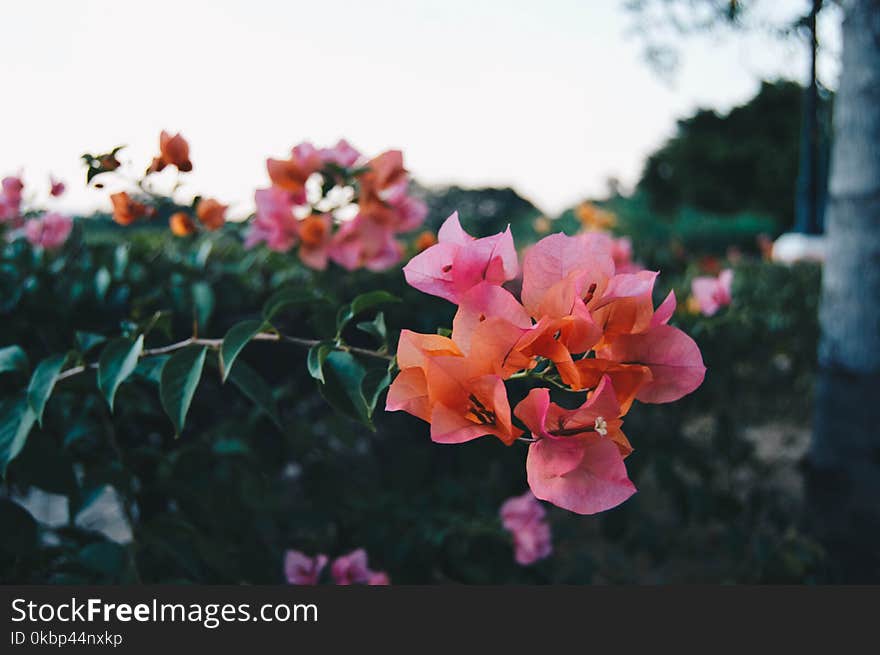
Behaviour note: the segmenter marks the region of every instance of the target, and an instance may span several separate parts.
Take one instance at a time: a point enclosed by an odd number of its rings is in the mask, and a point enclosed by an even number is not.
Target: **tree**
[[[836,99],[827,232],[828,252],[824,270],[820,311],[821,335],[819,352],[820,374],[817,389],[815,429],[810,459],[814,472],[812,490],[819,519],[832,547],[842,555],[843,575],[855,576],[859,571],[847,571],[845,562],[862,559],[845,557],[860,547],[879,564],[875,544],[868,535],[860,535],[859,545],[843,537],[856,524],[873,528],[872,536],[880,535],[880,513],[877,500],[880,493],[880,323],[880,110],[880,0],[848,0],[844,2],[843,45],[841,79]]]

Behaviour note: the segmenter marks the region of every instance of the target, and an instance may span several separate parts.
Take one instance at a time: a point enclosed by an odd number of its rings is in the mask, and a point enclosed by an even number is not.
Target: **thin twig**
[[[142,358],[171,353],[192,345],[199,345],[218,350],[222,345],[224,339],[211,339],[191,337],[181,341],[160,347],[142,350],[140,357]],[[253,341],[269,341],[290,343],[310,348],[323,342],[313,339],[307,339],[267,332],[261,332],[252,337]],[[393,362],[394,356],[382,352],[340,344],[336,344],[334,349]],[[59,381],[80,374],[90,369],[97,368],[98,363],[89,363],[69,368],[59,374],[56,381]]]

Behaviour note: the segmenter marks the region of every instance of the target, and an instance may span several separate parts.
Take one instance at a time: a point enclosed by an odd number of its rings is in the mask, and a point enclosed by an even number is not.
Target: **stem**
[[[223,339],[211,339],[191,337],[165,346],[150,349],[146,349],[141,352],[140,358],[171,353],[192,345],[201,345],[216,350],[222,346]],[[309,348],[323,342],[315,339],[308,339],[266,332],[260,332],[253,337],[253,341],[269,341],[290,343]],[[341,344],[337,344],[334,348],[338,350],[389,361],[394,361],[394,356],[377,351]],[[89,363],[70,368],[60,373],[57,378],[58,381],[80,374],[89,369],[97,368],[98,363]]]

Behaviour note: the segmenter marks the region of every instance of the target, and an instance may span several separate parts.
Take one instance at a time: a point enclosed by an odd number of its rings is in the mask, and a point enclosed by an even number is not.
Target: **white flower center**
[[[607,423],[603,417],[600,416],[596,418],[594,426],[595,431],[602,436],[607,436]]]

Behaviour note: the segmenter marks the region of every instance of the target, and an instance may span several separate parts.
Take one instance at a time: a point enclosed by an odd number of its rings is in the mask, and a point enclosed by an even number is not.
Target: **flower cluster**
[[[730,268],[720,271],[717,277],[707,276],[699,276],[694,278],[691,285],[692,303],[694,309],[705,316],[711,316],[718,312],[720,308],[730,305],[732,301],[732,292],[733,272]]]
[[[510,231],[475,240],[462,229],[455,213],[440,228],[438,243],[413,258],[404,269],[406,280],[412,287],[458,304],[450,337],[402,331],[397,352],[399,372],[388,392],[386,410],[403,410],[430,423],[431,439],[440,443],[459,443],[490,434],[509,445],[520,439],[530,442],[526,466],[529,486],[536,497],[583,515],[610,509],[635,492],[623,462],[633,449],[621,430],[622,419],[635,399],[650,403],[672,402],[699,387],[706,372],[699,349],[690,337],[668,324],[677,303],[672,292],[655,310],[652,297],[657,272],[617,273],[611,239],[607,234],[589,232],[572,237],[559,233],[543,238],[524,254],[519,299],[502,285],[520,277],[520,266]],[[506,380],[528,378],[540,382],[511,410]],[[581,406],[569,410],[551,401],[548,385],[581,394]]]
[[[263,242],[271,251],[286,252],[297,246],[300,259],[309,267],[323,270],[330,260],[349,270],[363,267],[375,271],[388,269],[401,259],[402,248],[395,235],[413,230],[421,225],[427,213],[426,206],[408,193],[409,179],[400,150],[387,151],[369,160],[344,140],[340,140],[333,148],[317,148],[309,143],[302,143],[293,148],[289,159],[268,159],[267,168],[272,185],[268,188],[257,190],[255,195],[256,213],[246,240],[247,247]]]
[[[54,211],[46,212],[25,211],[24,206],[24,184],[20,176],[10,176],[3,179],[0,188],[0,225],[6,225],[13,229],[7,236],[12,240],[22,235],[34,247],[49,250],[58,249],[66,242],[72,230],[73,222],[70,217]],[[50,177],[49,188],[49,197],[59,197],[65,192],[65,183]]]
[[[346,555],[342,555],[334,560],[330,567],[330,573],[335,585],[349,585],[364,584],[373,586],[390,585],[390,577],[384,572],[371,570],[368,566],[368,560],[367,553],[362,549],[358,549]],[[314,557],[310,557],[299,551],[293,550],[288,550],[285,555],[284,566],[285,575],[288,583],[298,585],[318,585],[321,575],[329,560],[325,554],[319,554]]]
[[[499,512],[503,526],[513,537],[514,545],[515,561],[522,565],[529,565],[547,557],[552,553],[552,545],[550,528],[546,521],[546,512],[540,503],[529,490],[523,494],[506,500],[502,505]]]
[[[184,174],[193,170],[188,141],[180,134],[173,135],[164,130],[160,134],[158,155],[154,156],[142,179],[137,181],[137,190],[130,193],[124,190],[110,194],[114,221],[126,227],[138,220],[156,216],[156,204],[164,204],[164,197],[152,190],[149,182],[150,176],[171,167]],[[186,207],[176,206],[169,218],[169,227],[176,237],[186,237],[197,233],[201,230],[212,231],[220,229],[226,222],[227,206],[212,198],[197,197]],[[88,180],[104,173],[116,171],[121,165],[116,156],[120,148],[116,148],[112,152],[97,156],[87,155],[83,157],[88,165]]]

